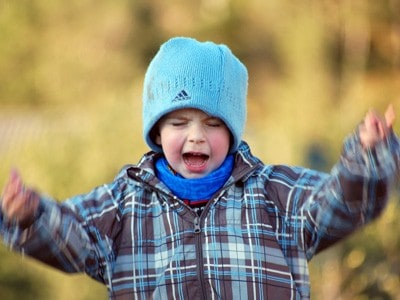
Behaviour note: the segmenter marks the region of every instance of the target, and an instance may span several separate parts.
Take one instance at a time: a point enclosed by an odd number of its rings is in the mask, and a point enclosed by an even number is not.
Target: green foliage
[[[353,130],[370,106],[382,111],[390,101],[399,108],[400,48],[400,4],[400,0],[368,1],[328,1],[250,0],[187,1],[137,0],[98,1],[88,0],[56,1],[42,0],[22,1],[0,0],[0,184],[5,183],[10,167],[17,166],[28,183],[61,200],[111,180],[124,164],[136,162],[147,149],[141,136],[141,87],[145,68],[161,43],[172,36],[189,36],[228,44],[248,67],[250,76],[249,88],[248,121],[245,137],[257,155],[267,163],[282,163],[303,165],[327,171],[336,162],[344,136]],[[391,204],[380,219],[338,245],[318,255],[311,263],[312,294],[315,299],[393,299],[399,294],[400,242],[398,206]],[[3,247],[0,251],[0,299],[106,299],[106,288],[82,275],[66,275],[30,260],[20,258]]]
[[[20,257],[16,258],[16,255],[11,255],[5,252],[8,250],[0,248],[0,253],[1,257],[7,256],[7,260],[3,259],[1,260],[0,275],[0,298],[2,299],[13,300],[26,299],[28,294],[31,299],[43,299],[47,297],[47,290],[40,287],[45,283],[43,281],[36,277],[34,272],[25,266],[23,266]]]

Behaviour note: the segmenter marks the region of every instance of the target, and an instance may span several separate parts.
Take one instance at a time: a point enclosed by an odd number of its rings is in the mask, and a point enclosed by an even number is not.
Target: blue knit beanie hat
[[[246,105],[248,78],[247,69],[232,53],[228,47],[222,44],[218,45],[212,42],[200,42],[191,38],[177,37],[169,40],[163,44],[149,65],[144,80],[143,103],[143,134],[146,142],[151,149],[157,152],[162,152],[162,148],[153,141],[152,129],[163,116],[175,110],[186,108],[194,108],[199,109],[212,116],[220,118],[230,130],[233,138],[230,153],[236,151],[241,140],[245,125],[246,117]]]

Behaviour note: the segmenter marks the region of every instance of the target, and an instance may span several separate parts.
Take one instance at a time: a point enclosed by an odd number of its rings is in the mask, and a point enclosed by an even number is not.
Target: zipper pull
[[[200,233],[201,231],[200,225],[199,222],[199,217],[195,217],[194,222],[194,233]]]

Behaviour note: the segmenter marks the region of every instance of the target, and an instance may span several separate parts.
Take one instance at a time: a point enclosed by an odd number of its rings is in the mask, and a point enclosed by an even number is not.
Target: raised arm
[[[338,163],[334,167],[330,175],[313,191],[312,195],[303,207],[305,216],[310,224],[305,228],[315,228],[315,230],[306,230],[304,238],[307,245],[307,255],[309,259],[316,253],[349,235],[361,226],[376,218],[383,210],[389,197],[395,179],[399,171],[399,159],[400,147],[399,140],[393,132],[392,128],[395,118],[393,107],[389,106],[383,117],[372,111],[368,112],[363,121],[358,127],[356,132],[347,139],[344,145],[343,152]]]

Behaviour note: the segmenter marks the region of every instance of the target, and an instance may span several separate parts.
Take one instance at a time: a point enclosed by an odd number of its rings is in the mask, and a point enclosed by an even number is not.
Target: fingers
[[[19,174],[16,170],[11,170],[9,180],[5,187],[3,192],[2,199],[1,208],[5,216],[10,220],[15,220],[19,223],[26,223],[33,218],[37,209],[39,205],[39,199],[36,194],[32,189],[24,187],[22,180]]]
[[[27,193],[21,192],[19,193],[14,195],[14,197],[10,199],[5,207],[5,211],[9,219],[18,219],[22,218],[25,213],[24,210],[26,209],[23,207],[28,206],[28,198],[26,194]]]
[[[392,104],[390,104],[386,110],[385,113],[385,118],[386,124],[388,128],[392,128],[392,127],[394,123],[395,117],[395,113],[394,108]]]
[[[2,196],[2,208],[3,212],[7,212],[9,207],[12,203],[14,198],[15,198],[22,192],[23,188],[22,180],[21,179],[17,170],[13,169],[12,171],[11,169],[10,176],[8,182],[5,186]]]
[[[371,111],[369,111],[364,119],[364,122],[360,125],[359,130],[360,139],[362,144],[364,148],[368,148],[373,146],[377,140],[379,140],[380,136],[380,132],[379,123],[377,118],[375,114]]]
[[[37,198],[35,194],[32,190],[25,190],[24,192],[19,194],[14,200],[8,208],[8,218],[16,221],[20,224],[30,225],[31,221],[32,221],[39,203]]]
[[[359,129],[360,139],[362,144],[364,148],[373,147],[375,144],[384,139],[388,136],[390,131],[392,128],[395,118],[395,114],[393,106],[389,105],[385,113],[384,117],[382,117],[375,112],[371,110],[369,111],[364,119],[364,122],[360,125]]]

